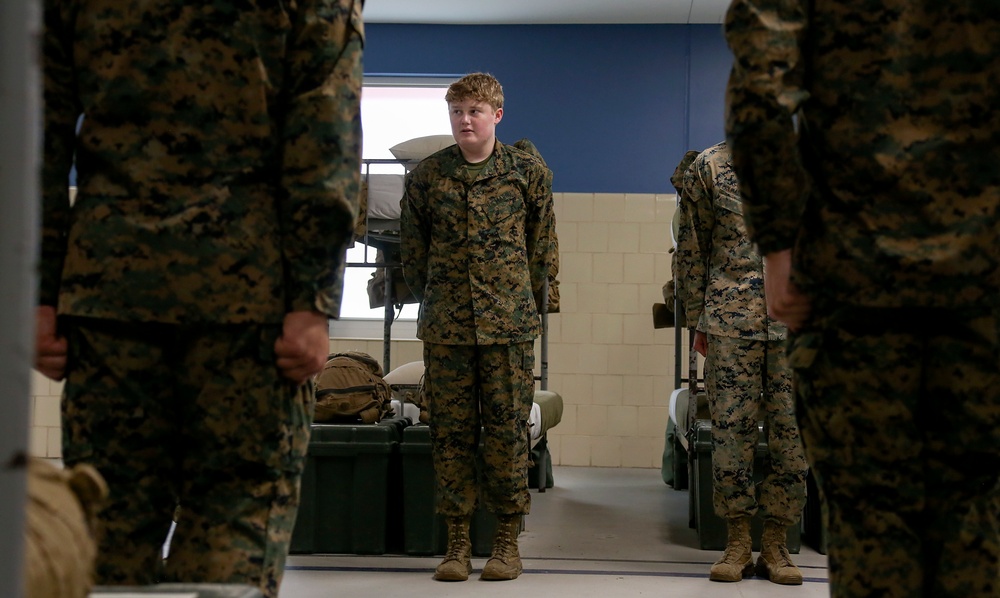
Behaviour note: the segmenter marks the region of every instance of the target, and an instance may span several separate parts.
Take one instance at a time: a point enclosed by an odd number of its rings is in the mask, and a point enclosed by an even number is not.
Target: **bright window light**
[[[449,81],[433,81],[425,79],[415,79],[411,81],[366,81],[362,92],[361,109],[363,132],[363,159],[393,159],[389,148],[409,139],[430,135],[451,134],[450,123],[444,98]],[[345,282],[340,319],[360,319],[383,320],[385,312],[382,307],[370,309],[367,285],[376,269],[363,267],[348,267],[345,273]],[[375,250],[356,242],[347,255],[348,264],[366,262],[366,248],[369,262],[375,262]],[[402,320],[416,320],[418,308],[417,304],[406,304],[396,318]],[[403,172],[401,167],[394,165],[370,165],[370,172]]]

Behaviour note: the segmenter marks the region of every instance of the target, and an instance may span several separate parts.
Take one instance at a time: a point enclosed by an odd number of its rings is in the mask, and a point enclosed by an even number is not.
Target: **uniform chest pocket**
[[[485,214],[491,225],[495,227],[507,227],[511,226],[512,222],[524,220],[525,205],[522,197],[518,194],[511,192],[506,193],[500,193],[488,201],[485,208]]]

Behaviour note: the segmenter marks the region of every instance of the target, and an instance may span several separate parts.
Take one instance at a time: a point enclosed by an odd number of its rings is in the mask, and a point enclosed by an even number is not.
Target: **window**
[[[393,158],[389,148],[406,140],[427,135],[450,134],[450,123],[444,97],[447,87],[454,79],[426,78],[371,77],[365,79],[361,103],[363,134],[363,159]],[[352,320],[377,320],[376,326],[368,326],[373,333],[363,336],[382,337],[381,323],[385,313],[383,308],[369,309],[367,285],[375,268],[349,267],[345,273],[345,285],[340,317],[345,327],[359,329],[346,322]],[[348,252],[347,263],[359,263],[367,261],[375,262],[375,250],[356,242]],[[397,315],[398,320],[416,320],[418,307],[414,304],[406,304]],[[371,165],[371,172],[402,172],[402,168],[395,165]],[[363,334],[357,331],[350,336]],[[347,333],[338,330],[338,335]]]

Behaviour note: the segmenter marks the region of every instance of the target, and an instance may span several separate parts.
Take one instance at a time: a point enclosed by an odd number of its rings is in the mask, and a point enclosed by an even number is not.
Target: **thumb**
[[[300,352],[300,343],[298,339],[288,334],[283,334],[277,338],[274,345],[275,353],[280,357],[286,357],[293,356]]]

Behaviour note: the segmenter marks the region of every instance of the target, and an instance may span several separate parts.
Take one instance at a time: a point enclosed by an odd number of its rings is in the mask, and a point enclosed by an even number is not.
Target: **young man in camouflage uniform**
[[[49,0],[45,3],[45,154],[43,178],[43,240],[36,368],[55,380],[66,378],[63,400],[63,457],[67,465],[91,462],[107,480],[111,495],[98,524],[97,584],[146,584],[158,581],[246,583],[259,586],[267,597],[277,596],[296,512],[314,399],[311,376],[322,368],[329,350],[328,318],[338,316],[346,246],[350,241],[360,177],[361,0],[312,0],[264,6],[232,2]],[[164,568],[161,551],[177,505],[180,515]],[[68,177],[75,157],[79,191],[72,207],[68,199]]]
[[[699,153],[684,175],[681,197],[677,263],[680,294],[688,323],[696,329],[693,348],[705,357],[705,381],[712,421],[713,457],[713,500],[715,513],[727,521],[728,544],[721,559],[711,567],[710,580],[735,582],[754,571],[751,549],[750,519],[759,509],[763,512],[764,526],[756,572],[778,584],[801,585],[803,576],[791,561],[786,544],[787,527],[798,524],[805,501],[806,464],[793,411],[791,380],[782,344],[786,327],[766,315],[761,257],[747,239],[737,181],[725,142]],[[754,482],[753,465],[760,418],[764,420],[771,469],[758,488]]]
[[[996,158],[1000,140],[1000,10],[994,1],[885,0],[877,3],[836,0],[735,0],[727,16],[725,32],[736,59],[728,90],[727,128],[744,197],[749,232],[765,257],[768,308],[792,330],[789,358],[794,371],[798,416],[808,456],[828,511],[828,547],[831,594],[836,597],[1000,597],[1000,319],[1000,172]]]
[[[491,556],[482,572],[482,580],[515,579],[522,569],[516,542],[522,517],[529,512],[530,500],[527,482],[529,413],[534,397],[533,342],[539,334],[545,280],[554,256],[555,224],[551,191],[552,173],[537,157],[496,140],[495,129],[503,115],[503,91],[493,76],[475,72],[452,84],[446,95],[455,144],[423,160],[407,178],[401,213],[402,259],[406,282],[422,302],[416,335],[424,341],[425,389],[427,395],[439,512],[447,518],[448,552],[434,574],[436,580],[465,581],[472,571],[469,526],[479,495],[499,520]],[[481,429],[483,437],[482,488],[477,484],[476,457]]]

